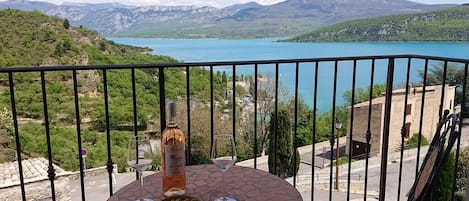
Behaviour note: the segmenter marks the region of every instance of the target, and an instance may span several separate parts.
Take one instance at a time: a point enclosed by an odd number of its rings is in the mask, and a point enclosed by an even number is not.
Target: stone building
[[[405,125],[407,129],[405,140],[407,141],[413,134],[418,134],[420,121],[422,116],[421,112],[421,108],[423,91],[423,87],[411,87],[409,90],[407,105],[404,105],[405,101],[405,89],[393,90],[391,109],[391,121],[389,137],[389,151],[400,150],[401,138],[401,130],[403,123],[404,108],[407,107]],[[347,107],[348,119],[346,150],[346,154],[349,155],[349,146],[352,145],[352,156],[364,155],[366,151],[366,136],[368,124],[368,119],[369,101],[354,105],[353,141],[350,143],[350,135],[351,107]],[[439,117],[439,113],[442,91],[442,85],[436,86],[427,86],[425,90],[425,97],[422,126],[422,135],[430,142],[436,130]],[[372,100],[372,108],[370,126],[371,138],[370,145],[370,154],[380,154],[381,150],[384,121],[385,105],[385,94]],[[453,110],[454,104],[455,86],[446,86],[443,102],[443,109],[448,109]]]

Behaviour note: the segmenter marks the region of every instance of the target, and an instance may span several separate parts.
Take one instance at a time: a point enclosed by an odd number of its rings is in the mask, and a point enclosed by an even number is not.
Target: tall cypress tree
[[[293,175],[294,171],[292,170],[298,171],[299,163],[297,162],[296,167],[294,169],[293,152],[294,154],[293,145],[293,139],[291,129],[291,117],[286,106],[279,106],[278,111],[278,116],[276,125],[275,123],[275,112],[273,111],[270,116],[271,118],[269,129],[269,145],[267,150],[268,158],[269,172],[278,176],[282,178],[285,178]],[[275,159],[275,155],[277,155],[277,160],[276,164],[274,163]],[[299,160],[299,156],[297,151],[297,161]],[[277,132],[275,134],[275,127],[277,128]],[[275,141],[275,135],[277,139]]]
[[[63,23],[63,25],[65,29],[69,29],[70,25],[69,20],[66,18]]]

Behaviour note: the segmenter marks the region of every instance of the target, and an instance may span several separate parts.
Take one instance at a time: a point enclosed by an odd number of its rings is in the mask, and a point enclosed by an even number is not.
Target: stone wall
[[[25,185],[26,200],[31,201],[48,201],[52,200],[51,188],[51,184],[48,179],[43,177],[35,180],[28,181]],[[70,201],[72,200],[70,188],[70,184],[71,180],[75,180],[80,178],[80,172],[75,172],[71,173],[65,173],[59,174],[56,178],[54,182],[56,201]],[[0,189],[0,201],[11,201],[22,200],[21,188],[20,185],[13,185],[15,186],[5,187]],[[96,168],[85,170],[85,176],[94,176],[98,175],[107,174],[107,170],[105,166]],[[117,173],[117,165],[114,164],[115,173]]]
[[[31,201],[46,201],[52,200],[50,184],[50,180],[45,179],[25,184],[26,200]],[[67,176],[57,177],[54,182],[55,188],[55,192],[56,200],[61,201],[71,201],[71,195],[69,182],[70,178]],[[2,189],[0,189],[0,201],[6,201],[21,200],[22,198],[20,185],[16,186]]]

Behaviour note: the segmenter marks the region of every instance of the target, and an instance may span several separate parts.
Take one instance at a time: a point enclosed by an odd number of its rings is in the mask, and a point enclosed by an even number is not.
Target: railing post
[[[25,186],[23,171],[21,152],[22,148],[19,133],[17,115],[16,105],[15,98],[15,92],[14,87],[13,74],[12,72],[8,72],[8,76],[10,93],[10,100],[13,122],[15,140],[16,150],[17,161],[18,165],[18,169],[20,180],[21,196],[23,201],[27,200],[26,199]]]
[[[394,58],[389,58],[386,87],[385,104],[384,124],[382,138],[381,162],[380,175],[380,182],[379,201],[385,201],[386,182],[387,170],[388,155],[389,137],[391,115],[392,95],[393,86],[394,68]]]
[[[74,95],[75,110],[76,126],[77,138],[78,148],[77,152],[78,152],[80,174],[80,178],[81,192],[82,201],[86,200],[85,185],[84,176],[85,178],[84,169],[84,159],[82,154],[81,153],[82,148],[81,127],[80,108],[79,99],[78,92],[79,94],[78,87],[77,74],[77,70],[72,70],[73,87]]]
[[[162,135],[164,129],[165,129],[166,120],[165,105],[165,88],[164,67],[159,67],[158,73],[159,73],[158,77],[159,85],[160,106],[160,129]]]
[[[102,71],[103,75],[103,80],[104,100],[105,114],[106,132],[107,152],[107,159],[106,168],[108,172],[109,186],[109,192],[111,197],[113,194],[113,164],[111,150],[111,138],[109,122],[109,104],[107,74],[107,69],[103,69]]]
[[[48,170],[47,170],[50,183],[51,187],[51,197],[53,201],[57,200],[56,199],[55,192],[55,184],[54,182],[56,174],[55,175],[55,170],[53,166],[52,158],[51,141],[50,133],[49,122],[47,99],[47,95],[46,86],[45,75],[44,71],[40,71],[41,80],[42,96],[43,106],[44,116],[44,120],[46,135],[47,148],[48,164]]]

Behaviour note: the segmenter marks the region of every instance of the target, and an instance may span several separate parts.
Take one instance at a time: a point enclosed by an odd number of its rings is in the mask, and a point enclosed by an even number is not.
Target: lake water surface
[[[144,46],[152,48],[154,54],[170,56],[184,62],[234,61],[247,60],[287,59],[356,56],[385,55],[414,54],[469,59],[469,42],[358,42],[336,43],[293,43],[275,42],[277,39],[253,39],[237,40],[215,39],[169,39],[147,38],[109,38],[118,43],[139,46]],[[327,111],[332,107],[333,62],[321,63],[319,67],[318,106],[318,111]],[[313,63],[300,64],[299,91],[300,96],[309,106],[313,106],[313,80],[315,72]],[[344,91],[351,88],[352,80],[352,62],[339,62],[338,76],[337,103],[344,104],[342,95]],[[292,95],[294,88],[295,69],[293,65],[280,65],[280,79]],[[357,86],[368,87],[370,80],[370,61],[359,61],[357,66]],[[408,60],[396,60],[395,86],[403,85],[405,81],[405,74]],[[386,79],[386,61],[376,61],[375,83],[384,83]],[[423,61],[413,60],[410,78],[414,82],[421,82],[417,72],[423,68]],[[264,74],[273,75],[275,70],[272,65],[261,65],[258,70]],[[237,74],[253,74],[253,66],[237,67]],[[216,70],[224,70],[231,75],[231,67],[221,67]],[[439,65],[434,62],[430,65]]]

